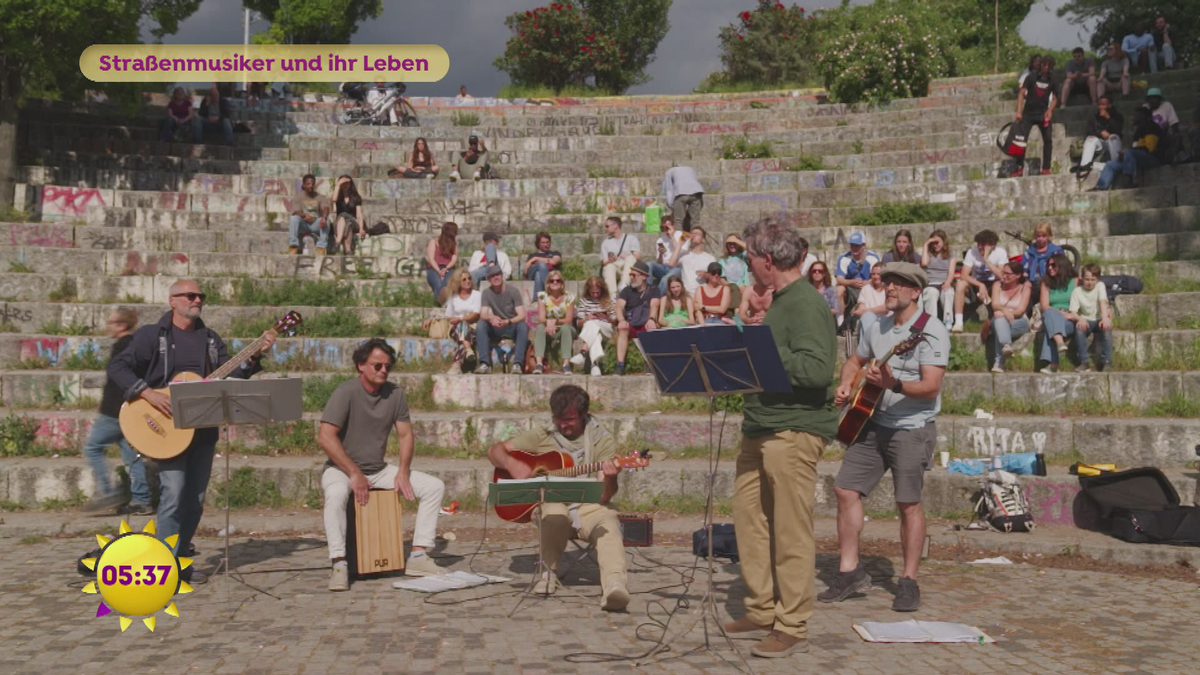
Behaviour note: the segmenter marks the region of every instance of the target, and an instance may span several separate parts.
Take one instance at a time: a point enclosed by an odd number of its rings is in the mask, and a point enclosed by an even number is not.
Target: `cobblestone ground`
[[[515,577],[513,583],[428,597],[392,589],[393,578],[360,580],[346,593],[327,593],[328,568],[323,541],[311,537],[235,541],[233,558],[244,579],[264,594],[218,576],[178,599],[179,619],[160,613],[154,634],[137,621],[123,634],[114,615],[94,619],[98,596],[81,594],[82,578],[73,572],[74,559],[95,540],[62,539],[20,544],[9,538],[0,553],[0,601],[7,615],[0,627],[0,673],[603,673],[723,673],[736,671],[713,654],[697,653],[635,667],[631,661],[653,644],[638,637],[657,637],[647,617],[663,618],[681,591],[679,570],[693,565],[689,550],[659,547],[630,552],[632,601],[628,613],[608,615],[598,609],[595,567],[583,562],[568,579],[569,588],[585,597],[560,596],[526,605],[513,617],[515,579],[525,579],[534,564],[536,549],[525,548],[476,557],[475,570]],[[925,604],[915,618],[966,622],[999,640],[994,645],[875,645],[862,642],[850,627],[856,620],[894,621],[912,617],[891,612],[893,562],[878,557],[867,562],[878,588],[836,606],[819,605],[810,628],[812,652],[778,661],[750,660],[755,673],[792,673],[815,669],[846,673],[1195,673],[1200,655],[1194,628],[1200,624],[1200,600],[1196,584],[1022,566],[1000,567],[928,563],[920,580]],[[715,578],[721,616],[741,607],[735,566],[721,565]],[[457,541],[438,552],[440,565],[465,570],[478,543]],[[219,561],[217,539],[200,539],[199,570],[211,572]],[[675,655],[702,643],[698,627],[676,641]],[[819,592],[837,565],[832,556],[819,557]],[[608,662],[579,662],[572,654],[597,651],[615,659]],[[702,574],[686,593],[694,608],[703,589]],[[670,623],[673,635],[696,615],[684,611]],[[737,660],[720,637],[713,637],[722,657]],[[746,657],[749,641],[737,641]]]

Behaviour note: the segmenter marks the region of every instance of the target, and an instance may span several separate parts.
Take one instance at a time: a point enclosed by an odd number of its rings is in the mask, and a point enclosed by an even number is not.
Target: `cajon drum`
[[[362,575],[404,570],[404,554],[402,520],[402,509],[398,493],[394,490],[372,489],[369,493],[368,505],[362,506],[351,496],[350,501],[353,507],[356,573]]]

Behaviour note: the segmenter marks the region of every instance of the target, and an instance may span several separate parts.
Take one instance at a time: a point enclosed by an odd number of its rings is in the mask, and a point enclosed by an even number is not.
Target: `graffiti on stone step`
[[[851,108],[844,104],[828,104],[814,106],[807,108],[806,116],[810,118],[829,117],[842,117],[846,115],[850,112]]]
[[[84,387],[82,378],[78,373],[54,377],[36,376],[10,378],[11,386],[12,406],[41,406],[49,403],[66,404],[78,403],[83,397]],[[98,385],[103,386],[103,377]]]
[[[920,156],[922,163],[927,165],[965,162],[967,158],[966,148],[953,148],[955,149],[921,151]]]
[[[43,446],[53,450],[74,450],[79,448],[83,439],[91,427],[91,420],[72,417],[47,417],[39,420],[36,436],[38,440]]]
[[[765,172],[773,172],[783,170],[783,160],[779,158],[773,158],[769,159],[754,159],[746,160],[742,168],[743,172],[747,174],[755,174]]]
[[[0,322],[30,322],[33,318],[32,310],[27,308],[13,307],[5,304],[0,307]]]
[[[101,232],[90,231],[87,229],[83,229],[83,238],[88,248],[99,250],[114,250],[122,247],[123,243],[122,238],[114,235],[105,234]]]
[[[440,339],[436,340],[410,337],[390,339],[386,341],[396,350],[398,358],[408,362],[438,359],[448,359],[452,357],[457,345],[454,340],[446,339]]]
[[[1039,523],[1046,523],[1060,525],[1074,525],[1074,503],[1080,491],[1080,487],[1076,484],[1067,483],[1063,484],[1041,479],[1034,479],[1025,484],[1025,489],[1031,504],[1031,509]]]
[[[193,192],[233,192],[233,177],[228,175],[220,175],[202,174],[193,177],[190,182],[188,191]]]
[[[233,212],[242,213],[247,210],[247,206],[253,203],[261,207],[262,202],[253,196],[221,195],[198,194],[192,200],[191,210],[203,212]]]
[[[94,339],[82,339],[58,337],[44,337],[40,338],[22,338],[19,344],[19,359],[24,360],[43,360],[53,367],[57,366],[66,359],[74,355],[82,358],[89,355],[102,356],[102,348],[100,342]]]
[[[94,188],[86,188],[46,185],[42,187],[42,217],[50,220],[85,216],[88,208],[94,206],[107,206],[101,190]]]
[[[20,223],[9,224],[10,240],[10,246],[34,246],[43,247],[74,248],[71,226],[63,226]]]
[[[834,187],[834,176],[826,173],[823,171],[818,171],[813,178],[813,188],[825,189]]]
[[[492,153],[496,164],[515,164],[519,163],[518,153],[515,151],[510,151],[506,150]]]
[[[276,178],[252,178],[248,186],[249,191],[257,195],[290,195],[299,190],[293,190],[288,179]],[[241,207],[237,210],[241,211]]]
[[[972,451],[975,456],[988,457],[998,454],[1029,452],[1043,453],[1047,438],[1047,433],[1040,431],[1024,434],[1020,431],[1004,427],[987,427],[971,426],[968,430],[968,440],[972,446]],[[1028,435],[1030,443],[1025,442]]]
[[[491,206],[488,202],[469,202],[463,199],[451,200],[427,199],[416,204],[412,210],[414,213],[426,215],[451,216],[458,216],[489,215]]]
[[[742,133],[755,133],[765,131],[765,125],[759,122],[748,121],[740,123],[720,122],[700,122],[689,124],[687,128],[689,134],[719,134]]]
[[[882,187],[893,185],[895,182],[895,171],[890,169],[879,171],[876,175],[875,186]]]
[[[130,276],[156,275],[173,263],[187,266],[189,259],[185,254],[177,253],[158,255],[147,255],[144,259],[138,251],[128,251],[126,256],[121,276]],[[187,274],[186,268],[177,272]],[[164,269],[160,271],[160,264]]]
[[[339,278],[346,276],[360,277],[385,274],[395,277],[415,277],[424,275],[423,258],[415,257],[323,256],[295,255],[293,277]]]

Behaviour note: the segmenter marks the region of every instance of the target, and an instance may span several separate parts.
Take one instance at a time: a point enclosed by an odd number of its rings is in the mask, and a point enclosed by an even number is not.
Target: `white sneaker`
[[[435,175],[431,173],[427,173],[426,176],[427,179],[432,180],[435,178]]]
[[[585,360],[585,356],[582,352],[577,354],[570,358],[569,362],[576,366],[583,366]]]
[[[590,372],[591,376],[600,377],[602,374],[600,367],[596,365],[593,365]]]
[[[1006,359],[1011,358],[1014,354],[1014,350],[1012,344],[1004,344],[1001,348],[1001,353]]]
[[[347,563],[343,561],[334,565],[331,575],[328,587],[329,591],[349,591],[348,567]]]
[[[960,321],[955,321],[951,329],[952,333],[964,333],[964,328],[963,323],[959,322]]]
[[[619,580],[614,580],[605,586],[601,604],[601,609],[607,611],[621,611],[626,609],[630,599],[630,595],[623,582]]]
[[[442,571],[428,554],[419,558],[414,558],[410,556],[406,562],[404,573],[408,576],[416,577],[431,576],[435,576],[441,573]]]
[[[992,368],[990,372],[997,373],[1004,373],[1005,371],[1003,366],[997,361]]]
[[[454,170],[450,175],[450,180],[453,181],[457,181],[461,179],[461,176],[457,170]]]
[[[479,171],[475,171],[473,175],[473,180],[476,181],[480,181],[481,179],[481,172]]]

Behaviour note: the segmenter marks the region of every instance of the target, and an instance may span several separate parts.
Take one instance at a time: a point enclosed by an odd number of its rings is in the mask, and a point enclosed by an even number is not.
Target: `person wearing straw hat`
[[[725,255],[719,261],[724,279],[734,286],[742,287],[752,283],[745,257],[745,243],[737,234],[731,233],[725,237]]]

